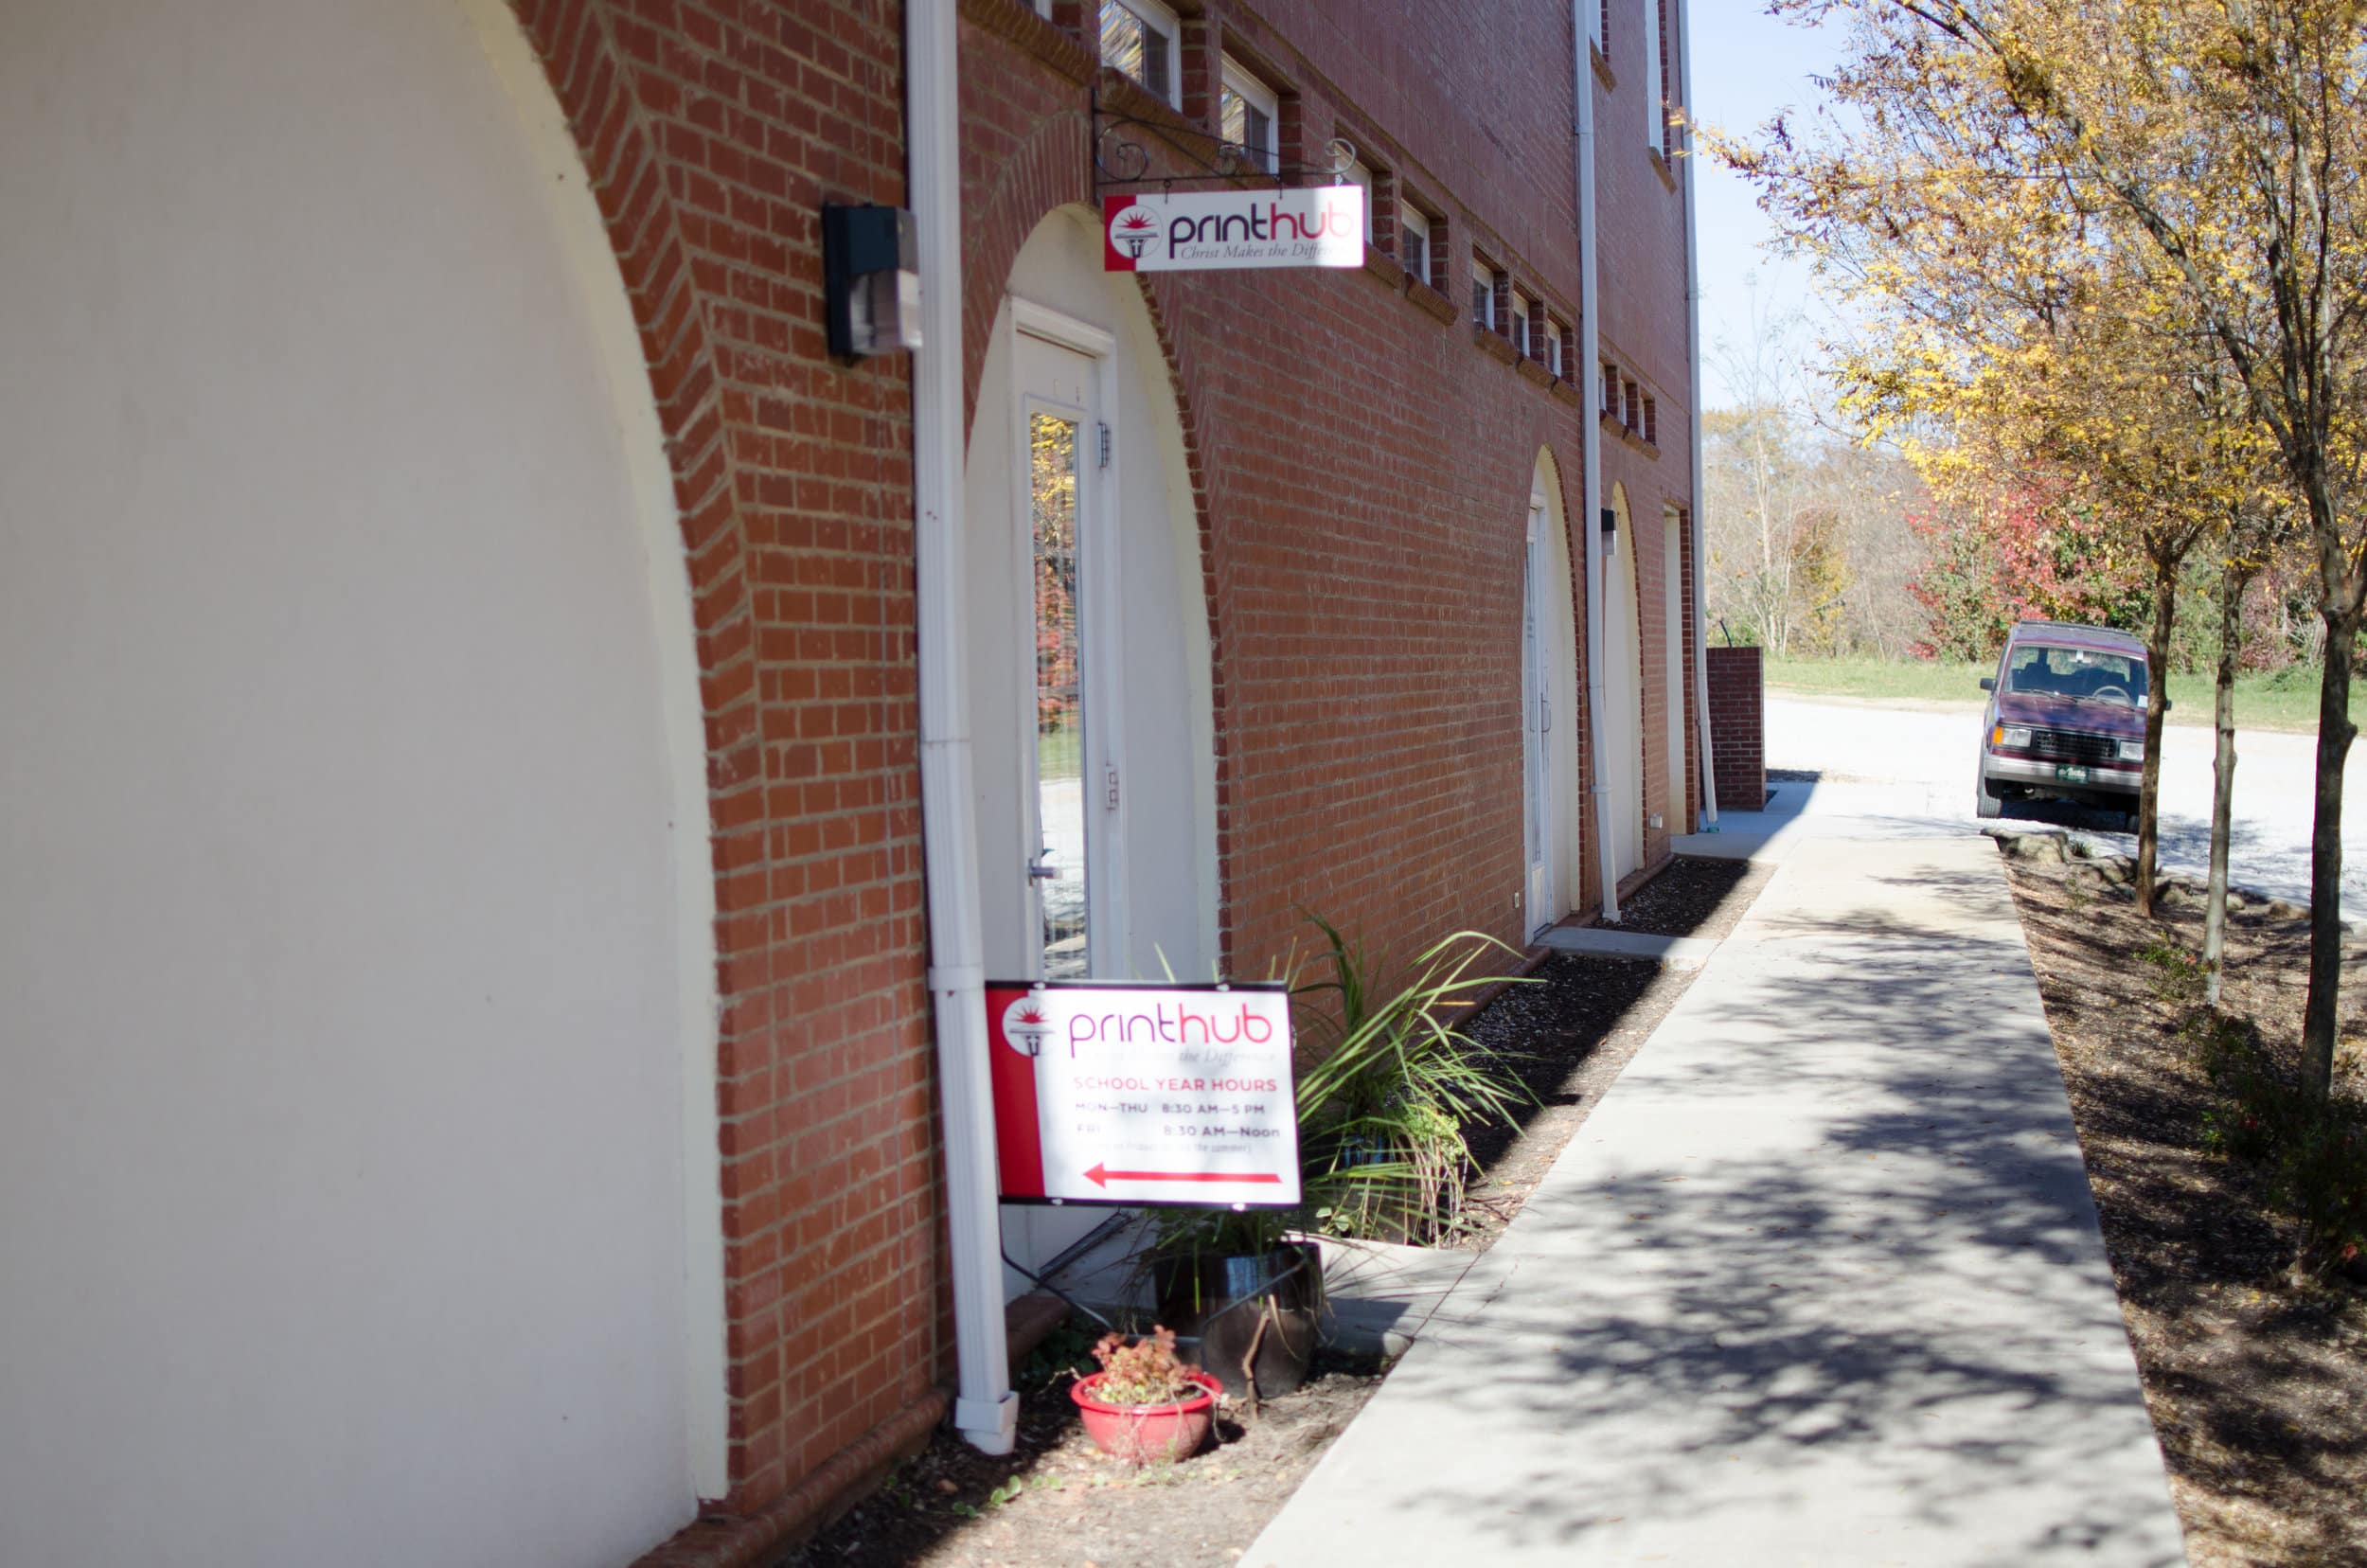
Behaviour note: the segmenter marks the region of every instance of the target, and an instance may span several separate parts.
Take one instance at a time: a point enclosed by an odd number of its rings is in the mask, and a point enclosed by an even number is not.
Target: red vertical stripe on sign
[[[1004,1199],[1040,1199],[1046,1196],[1044,1180],[1034,1058],[1011,1044],[1006,1033],[1006,1018],[1032,994],[1025,987],[988,986],[985,993],[1001,1194]]]
[[[1105,272],[1130,272],[1138,270],[1135,260],[1117,247],[1111,235],[1111,226],[1117,215],[1135,205],[1137,199],[1130,194],[1104,197]]]

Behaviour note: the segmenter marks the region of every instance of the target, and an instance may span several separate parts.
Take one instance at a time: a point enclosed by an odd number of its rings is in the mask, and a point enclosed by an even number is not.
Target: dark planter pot
[[[1173,1404],[1155,1406],[1120,1406],[1098,1399],[1095,1392],[1106,1374],[1096,1372],[1077,1381],[1070,1390],[1089,1435],[1104,1452],[1135,1465],[1188,1458],[1204,1444],[1210,1430],[1218,1389],[1215,1381],[1202,1373],[1195,1378],[1201,1391],[1192,1398]]]
[[[1319,1249],[1312,1242],[1284,1242],[1262,1256],[1199,1255],[1160,1259],[1153,1263],[1152,1279],[1157,1300],[1157,1321],[1187,1340],[1185,1359],[1219,1379],[1226,1393],[1237,1398],[1270,1398],[1294,1391],[1304,1383],[1316,1345],[1322,1304],[1322,1266]]]

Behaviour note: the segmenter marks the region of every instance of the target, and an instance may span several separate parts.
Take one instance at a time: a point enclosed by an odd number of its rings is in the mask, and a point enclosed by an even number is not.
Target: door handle
[[[1050,850],[1043,850],[1031,858],[1027,864],[1026,875],[1032,882],[1060,880],[1062,875],[1059,868],[1047,864]]]

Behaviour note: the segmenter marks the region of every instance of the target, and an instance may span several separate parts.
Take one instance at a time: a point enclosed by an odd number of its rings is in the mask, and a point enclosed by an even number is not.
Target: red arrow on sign
[[[1280,1174],[1269,1172],[1233,1174],[1215,1172],[1177,1172],[1110,1170],[1098,1163],[1084,1173],[1088,1178],[1105,1187],[1111,1180],[1147,1182],[1281,1184]]]

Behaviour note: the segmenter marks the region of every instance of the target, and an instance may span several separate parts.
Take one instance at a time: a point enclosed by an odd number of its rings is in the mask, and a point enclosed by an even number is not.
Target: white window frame
[[[1181,23],[1177,13],[1159,0],[1098,0],[1103,7],[1113,5],[1130,13],[1147,27],[1158,31],[1165,39],[1166,74],[1166,87],[1165,99],[1170,107],[1180,109],[1182,102],[1180,44]],[[1049,14],[1049,0],[1042,0],[1045,14]]]
[[[1642,29],[1646,46],[1642,96],[1647,111],[1647,144],[1654,151],[1665,154],[1665,134],[1666,114],[1661,89],[1663,39],[1662,34],[1663,9],[1660,0],[1644,0],[1646,10]]]
[[[1404,235],[1409,229],[1418,233],[1422,248],[1419,269],[1408,264],[1413,258],[1401,254],[1398,259],[1406,272],[1426,286],[1431,286],[1436,274],[1433,266],[1434,225],[1430,215],[1410,204],[1400,187],[1397,201],[1400,252],[1404,250]]]
[[[1475,310],[1473,313],[1473,324],[1492,331],[1498,330],[1495,302],[1496,269],[1475,258],[1470,265],[1470,281],[1476,290],[1484,284],[1486,290],[1486,311],[1484,316]]]
[[[1525,297],[1516,289],[1511,292],[1510,300],[1511,320],[1510,334],[1517,351],[1524,358],[1535,357],[1532,334],[1535,316]]]
[[[1352,160],[1344,174],[1346,183],[1360,187],[1363,193],[1363,236],[1367,246],[1375,244],[1375,193],[1377,177],[1374,169],[1361,160]]]
[[[1229,93],[1266,116],[1266,128],[1262,146],[1255,145],[1245,137],[1241,145],[1259,168],[1270,173],[1278,170],[1279,104],[1278,94],[1228,55],[1221,62],[1219,127],[1221,134],[1223,120],[1223,95]]]
[[[1557,378],[1563,375],[1562,330],[1559,323],[1549,312],[1543,315],[1546,367]]]

